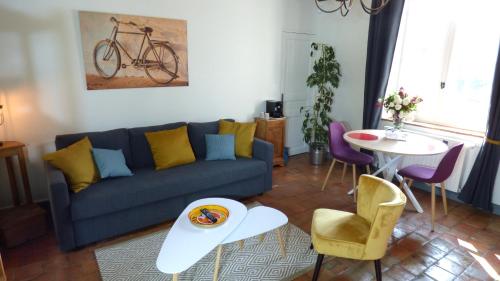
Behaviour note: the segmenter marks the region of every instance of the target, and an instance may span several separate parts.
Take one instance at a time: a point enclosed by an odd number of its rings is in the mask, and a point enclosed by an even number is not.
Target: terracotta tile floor
[[[466,205],[449,200],[449,214],[445,217],[438,197],[436,232],[430,232],[430,197],[428,193],[415,189],[415,194],[425,211],[423,214],[416,213],[409,203],[390,239],[387,254],[382,260],[383,280],[494,280],[500,273],[500,217],[477,210]],[[347,174],[345,184],[340,184],[341,165],[335,169],[326,190],[321,192],[320,187],[328,168],[328,164],[318,167],[309,166],[305,154],[291,158],[288,166],[274,169],[274,189],[266,194],[245,200],[246,202],[258,201],[266,205],[280,209],[288,215],[290,222],[309,232],[312,214],[315,208],[331,208],[355,212],[355,206],[351,197],[346,194],[351,183]],[[13,281],[22,280],[100,280],[99,273],[93,252],[96,248],[137,237],[170,226],[170,222],[89,246],[73,252],[63,253],[58,250],[54,234],[50,234],[16,248],[2,251],[8,279]],[[373,263],[329,257],[325,259],[319,280],[372,280],[374,276]],[[296,280],[311,280],[312,271],[297,278]]]

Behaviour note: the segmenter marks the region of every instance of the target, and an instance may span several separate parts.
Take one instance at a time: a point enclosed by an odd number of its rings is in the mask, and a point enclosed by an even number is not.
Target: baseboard
[[[34,203],[38,205],[42,208],[49,212],[50,212],[50,202],[46,199],[42,200],[34,200]],[[11,205],[1,207],[0,210],[2,210],[9,209],[14,207],[14,205],[10,204]]]
[[[459,193],[447,190],[446,189],[446,193],[447,199],[455,201],[460,203],[465,204],[463,201],[458,198],[458,194]],[[413,184],[413,187],[426,191],[430,193],[431,191],[431,187],[426,184],[418,182]],[[492,213],[498,215],[500,215],[500,205],[499,205],[492,203]],[[436,194],[440,196],[441,192],[440,188],[436,188]]]

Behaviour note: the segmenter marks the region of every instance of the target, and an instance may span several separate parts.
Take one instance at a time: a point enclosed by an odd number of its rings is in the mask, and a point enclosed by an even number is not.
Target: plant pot
[[[310,163],[313,165],[322,165],[325,157],[325,149],[324,145],[311,145],[309,151],[309,155]]]

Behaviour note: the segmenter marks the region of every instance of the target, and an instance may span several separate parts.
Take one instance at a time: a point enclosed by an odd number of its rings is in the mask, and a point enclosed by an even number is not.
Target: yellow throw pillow
[[[195,158],[188,136],[187,130],[187,125],[176,129],[144,133],[149,143],[153,156],[156,168],[156,170],[164,169],[194,162]]]
[[[232,122],[223,120],[219,120],[219,134],[235,134],[235,153],[237,156],[251,158],[253,151],[253,141],[256,128],[256,123],[252,122],[248,123]]]
[[[81,191],[88,187],[91,184],[97,182],[99,176],[91,153],[92,145],[87,136],[81,140],[53,153],[46,154],[43,159],[62,171],[70,181],[71,189],[76,193]]]

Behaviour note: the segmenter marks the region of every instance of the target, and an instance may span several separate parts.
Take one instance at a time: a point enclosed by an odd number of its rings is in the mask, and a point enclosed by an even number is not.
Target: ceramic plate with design
[[[216,227],[221,225],[228,219],[229,215],[229,210],[223,206],[217,205],[203,205],[195,208],[190,211],[188,215],[188,218],[193,225],[200,227],[209,228]],[[202,209],[206,209],[218,220],[214,223],[204,215],[201,211]]]

